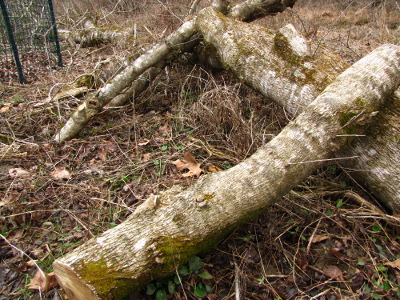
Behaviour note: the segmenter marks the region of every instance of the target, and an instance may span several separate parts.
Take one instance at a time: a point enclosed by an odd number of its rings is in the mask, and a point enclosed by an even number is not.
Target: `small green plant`
[[[233,165],[227,162],[225,162],[224,165],[225,169],[228,169],[233,167]]]
[[[11,100],[11,103],[17,104],[18,103],[22,103],[26,101],[27,100],[23,98],[19,95],[16,95],[14,99]]]
[[[375,276],[377,279],[370,284],[364,286],[362,290],[364,294],[369,296],[373,299],[384,299],[389,294],[395,294],[396,297],[400,298],[400,285],[389,278],[388,267],[380,265],[382,266],[378,266],[375,272]]]
[[[179,151],[183,149],[185,147],[183,145],[179,143],[180,144],[178,144],[175,146],[174,147],[175,150]]]
[[[382,229],[380,225],[376,224],[373,226],[372,226],[371,230],[376,233],[380,232]]]
[[[154,160],[153,163],[154,167],[155,166],[157,171],[156,172],[157,175],[160,176],[164,173],[165,169],[165,165],[162,160]]]
[[[214,277],[206,270],[200,273],[200,269],[204,266],[199,256],[195,256],[190,259],[188,263],[183,265],[179,266],[175,275],[167,278],[157,280],[152,282],[146,286],[146,294],[150,296],[154,296],[154,300],[165,300],[168,295],[173,295],[176,291],[177,286],[181,284],[186,279],[191,275],[196,276],[203,279],[211,279]],[[197,297],[201,298],[205,297],[207,293],[211,292],[212,290],[211,286],[208,285],[201,282],[197,282],[193,287],[193,292]]]
[[[343,204],[343,199],[339,199],[336,203],[336,207],[340,208]]]
[[[170,148],[170,144],[169,143],[165,143],[165,144],[161,146],[161,151],[166,151]]]
[[[119,178],[106,178],[103,180],[111,185],[109,189],[111,191],[117,191],[123,187],[124,187],[126,183],[130,181],[131,177],[131,175],[121,175],[121,177]]]

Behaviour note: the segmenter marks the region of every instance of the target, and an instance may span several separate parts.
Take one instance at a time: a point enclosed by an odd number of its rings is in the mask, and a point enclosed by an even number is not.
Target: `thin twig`
[[[310,161],[294,162],[290,162],[287,164],[291,165],[304,164],[312,163],[323,162],[332,161],[341,160],[354,159],[360,157],[358,156],[352,156],[350,157],[333,158],[329,159],[314,160]]]

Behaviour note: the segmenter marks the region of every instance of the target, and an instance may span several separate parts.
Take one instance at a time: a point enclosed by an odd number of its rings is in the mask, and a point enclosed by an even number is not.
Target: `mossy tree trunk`
[[[323,160],[331,158],[351,141],[352,137],[349,133],[363,134],[367,125],[373,120],[388,94],[392,93],[400,82],[400,47],[384,45],[346,70],[297,116],[281,133],[246,160],[231,169],[202,177],[192,186],[184,190],[176,187],[159,195],[150,197],[122,224],[96,237],[54,262],[54,270],[58,280],[70,299],[120,299],[155,278],[166,275],[175,270],[178,265],[185,262],[192,256],[210,249],[235,228],[262,211],[288,192],[323,164]]]
[[[284,27],[277,32],[269,30],[264,27],[244,23],[228,18],[212,9],[206,9],[199,13],[196,23],[199,30],[204,37],[205,41],[212,45],[222,65],[227,69],[232,71],[239,78],[270,99],[281,105],[292,116],[296,116],[324,90],[329,83],[348,66],[344,60],[325,49],[319,48],[315,53],[311,52],[309,43],[290,25]],[[375,195],[381,203],[396,213],[400,213],[400,124],[400,93],[395,93],[381,110],[377,119],[365,136],[357,137],[352,146],[345,149],[337,154],[338,157],[358,157],[353,159],[340,161],[341,166],[354,178]],[[363,84],[372,84],[367,79]],[[381,49],[392,49],[389,45]],[[350,130],[347,134],[353,134]]]
[[[174,32],[161,42],[156,44],[146,52],[140,56],[101,88],[95,92],[87,96],[85,100],[70,117],[61,129],[55,136],[54,139],[59,142],[73,138],[83,129],[90,119],[99,113],[103,108],[107,104],[122,93],[126,93],[131,87],[133,82],[144,72],[157,64],[163,64],[167,58],[174,53],[178,53],[185,49],[189,41],[197,32],[195,24],[196,17],[193,17],[184,23]],[[285,10],[288,6],[292,7],[296,0],[248,0],[243,3],[241,3],[227,7],[228,2],[219,0],[215,0],[212,4],[222,10],[226,10],[228,14],[232,14],[236,17],[241,18],[253,19]],[[255,16],[251,18],[248,16]]]

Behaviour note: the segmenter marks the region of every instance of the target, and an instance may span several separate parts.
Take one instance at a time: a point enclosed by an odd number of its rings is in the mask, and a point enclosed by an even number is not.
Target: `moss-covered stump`
[[[353,138],[347,132],[364,133],[367,125],[372,121],[387,95],[394,91],[400,83],[400,47],[388,46],[378,49],[345,71],[293,121],[277,136],[270,142],[262,147],[252,156],[231,169],[202,177],[192,186],[185,190],[176,187],[157,196],[153,195],[144,203],[123,223],[84,244],[70,253],[54,262],[54,270],[60,284],[71,299],[120,299],[151,280],[168,274],[195,254],[209,250],[232,230],[267,208],[322,165],[324,160],[331,158]]]

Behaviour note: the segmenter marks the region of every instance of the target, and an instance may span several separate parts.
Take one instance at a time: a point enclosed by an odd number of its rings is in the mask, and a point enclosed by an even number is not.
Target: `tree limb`
[[[129,66],[122,71],[112,79],[103,87],[97,91],[89,95],[86,99],[71,116],[66,123],[55,136],[54,139],[59,142],[73,138],[80,132],[91,118],[99,113],[105,105],[120,94],[125,92],[139,76],[149,68],[159,63],[173,52],[182,49],[185,45],[196,32],[195,22],[196,17],[195,17],[182,24],[175,32],[170,35],[163,41],[157,44],[140,56]],[[242,12],[247,15],[253,13],[260,17],[267,14],[271,8],[275,12],[277,6],[283,8],[286,1],[278,0],[247,0],[251,5],[245,6],[240,5],[237,9],[233,7],[236,16],[240,16]],[[294,0],[287,5],[291,5],[296,1]]]
[[[185,262],[193,255],[210,250],[224,237],[235,228],[267,208],[323,164],[322,160],[333,158],[337,152],[351,141],[352,137],[346,134],[350,131],[362,134],[384,102],[385,97],[396,89],[400,82],[400,46],[386,45],[377,49],[341,74],[276,137],[249,158],[231,169],[202,177],[192,186],[184,190],[176,187],[159,195],[151,197],[123,223],[91,240],[54,262],[53,267],[58,280],[70,299],[120,299],[155,278],[169,274],[180,264]],[[157,206],[157,202],[169,205]]]
[[[347,63],[339,57],[322,48],[312,55],[308,42],[290,24],[276,32],[257,25],[243,23],[226,17],[209,8],[200,12],[196,21],[200,31],[204,37],[205,41],[212,44],[224,66],[231,71],[244,82],[251,86],[265,96],[281,105],[292,116],[296,116],[323,91],[328,84],[347,67]],[[393,94],[380,112],[377,121],[370,128],[367,135],[355,139],[353,147],[348,148],[337,156],[344,156],[359,157],[341,164],[355,178],[365,187],[369,190],[387,207],[396,213],[400,213],[400,167],[398,159],[400,155],[400,126],[398,121],[400,117],[400,92]],[[393,47],[387,44],[386,48]],[[367,81],[363,84],[371,84]],[[355,134],[349,131],[348,134]]]

